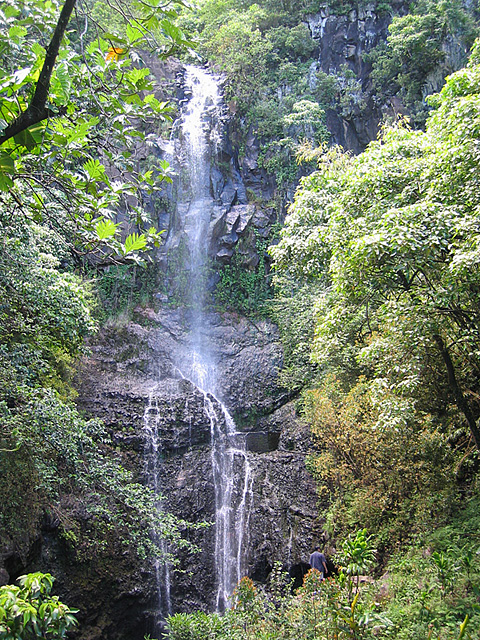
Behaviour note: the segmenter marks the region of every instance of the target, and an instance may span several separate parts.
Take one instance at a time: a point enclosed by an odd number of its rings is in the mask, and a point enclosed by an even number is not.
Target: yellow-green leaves
[[[8,585],[0,587],[0,637],[10,640],[28,640],[41,637],[47,637],[61,640],[67,636],[67,632],[77,624],[74,614],[79,610],[71,609],[60,601],[57,596],[52,596],[51,592],[54,578],[49,574],[44,574],[37,572],[22,576],[18,580],[20,587]]]
[[[95,227],[98,239],[101,240],[115,236],[119,225],[110,220],[105,219],[98,222]]]
[[[8,191],[13,185],[12,175],[13,175],[15,171],[15,167],[14,160],[8,152],[4,151],[0,151],[0,191]]]
[[[124,256],[135,251],[138,251],[146,247],[147,241],[145,235],[141,234],[134,233],[126,237],[123,250]]]

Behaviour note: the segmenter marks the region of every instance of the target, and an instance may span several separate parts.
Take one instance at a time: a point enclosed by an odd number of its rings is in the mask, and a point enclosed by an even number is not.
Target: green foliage
[[[156,264],[149,263],[144,267],[139,269],[136,265],[132,267],[128,265],[110,265],[104,269],[102,273],[96,273],[96,289],[100,299],[101,306],[98,314],[102,320],[128,313],[137,305],[154,305],[154,295],[158,290],[158,276]]]
[[[293,276],[331,281],[320,302],[315,351],[317,361],[328,368],[332,352],[345,354],[342,358],[351,373],[355,374],[355,367],[386,382],[387,388],[400,397],[420,397],[425,404],[417,407],[430,412],[433,398],[439,400],[434,409],[441,411],[445,390],[463,414],[472,434],[476,438],[474,422],[468,410],[477,411],[473,396],[463,403],[460,388],[475,390],[478,378],[477,302],[478,272],[476,264],[478,188],[476,175],[478,139],[479,66],[473,66],[450,77],[436,102],[438,107],[428,123],[426,133],[414,132],[402,124],[386,130],[381,141],[372,143],[364,154],[352,159],[332,150],[321,158],[319,171],[305,179],[290,212],[281,242],[271,250],[278,267]]]
[[[222,618],[216,614],[208,614],[198,611],[190,614],[178,613],[168,617],[167,621],[168,637],[174,640],[241,640],[241,636],[237,630],[230,628],[228,615]]]
[[[384,549],[406,540],[416,532],[429,528],[436,522],[446,522],[455,491],[453,472],[455,457],[449,450],[447,437],[441,424],[416,409],[413,399],[399,396],[390,390],[385,381],[377,380],[370,382],[361,380],[346,394],[336,379],[326,382],[320,389],[307,393],[307,415],[311,419],[321,452],[310,459],[309,467],[318,480],[320,495],[329,499],[331,506],[328,521],[333,533],[350,530],[364,523],[371,531],[375,531],[376,542]]]
[[[276,277],[274,281],[275,295],[268,305],[270,315],[279,328],[284,354],[284,360],[282,369],[279,374],[279,382],[293,391],[299,391],[310,384],[315,379],[317,367],[311,358],[311,346],[314,336],[316,288],[309,286],[296,286],[292,279]]]
[[[253,268],[245,266],[244,257],[237,248],[230,262],[219,270],[220,279],[215,288],[214,294],[215,302],[220,308],[235,310],[249,317],[261,315],[266,312],[265,305],[272,295],[271,280],[266,259],[267,240],[256,237],[256,249],[258,257],[258,264]]]
[[[232,597],[232,606],[220,620],[216,614],[207,615],[198,612],[193,614],[172,616],[168,620],[169,637],[173,640],[233,640],[239,638],[250,640],[321,640],[333,637],[339,640],[356,640],[367,635],[369,628],[386,626],[387,621],[374,612],[367,613],[372,607],[358,593],[351,602],[347,588],[334,578],[322,581],[318,571],[312,570],[307,573],[302,587],[292,594],[290,581],[277,564],[272,573],[269,588],[266,592],[259,590],[247,576],[241,579]]]
[[[78,256],[95,254],[98,260],[140,261],[139,252],[148,244],[159,244],[159,234],[151,224],[141,205],[143,192],[157,188],[157,182],[170,179],[167,167],[159,163],[153,171],[141,172],[131,159],[131,150],[150,123],[169,119],[169,107],[154,97],[152,82],[148,68],[139,68],[140,59],[135,50],[155,47],[157,54],[164,58],[177,48],[188,44],[172,21],[176,14],[175,5],[165,11],[157,1],[147,12],[143,3],[131,2],[128,13],[110,10],[122,26],[117,34],[108,32],[109,25],[93,22],[88,15],[82,16],[83,6],[78,9],[77,19],[68,29],[58,16],[68,3],[29,0],[20,8],[8,8],[0,15],[9,34],[0,48],[2,66],[0,96],[0,196],[3,208],[8,211],[21,205],[27,217],[63,233]],[[120,206],[128,212],[132,223],[141,226],[140,233],[124,225],[112,225]],[[53,32],[57,24],[63,37],[55,49]],[[135,119],[143,125],[132,126]],[[34,25],[42,25],[42,32]]]
[[[406,103],[413,111],[414,121],[423,124],[426,116],[423,102],[425,85],[429,75],[441,68],[444,78],[452,69],[441,65],[445,59],[445,43],[449,40],[451,46],[468,51],[478,31],[472,18],[459,0],[452,2],[440,2],[432,0],[418,0],[409,14],[402,16],[395,16],[390,24],[387,44],[381,43],[376,49],[364,56],[365,60],[373,64],[372,78],[378,90],[388,96],[400,91]]]
[[[93,297],[90,285],[86,284],[68,268],[70,264],[69,247],[62,235],[38,223],[28,221],[21,210],[0,214],[0,225],[3,241],[3,250],[0,256],[0,357],[4,373],[2,382],[8,386],[18,379],[29,385],[53,386],[63,395],[69,395],[67,387],[69,362],[80,353],[84,338],[95,331],[95,322],[93,318]]]
[[[405,640],[415,637],[422,638],[474,638],[480,622],[480,608],[478,604],[478,591],[475,586],[478,582],[480,567],[478,525],[478,496],[469,500],[464,509],[453,514],[447,525],[426,533],[406,550],[394,556],[387,567],[388,575],[383,585],[385,596],[383,602],[385,613],[393,622],[389,637]],[[469,557],[467,569],[464,561],[465,557]]]
[[[298,172],[298,168],[295,161],[295,152],[296,146],[292,138],[288,137],[281,140],[272,142],[264,146],[258,160],[259,166],[263,168],[271,175],[275,176],[276,183],[283,193],[289,186],[295,182]]]
[[[60,602],[57,596],[52,596],[51,591],[54,579],[50,574],[35,573],[22,576],[18,579],[20,587],[8,585],[0,587],[0,637],[4,640],[33,640],[39,638],[47,640],[60,640],[67,637],[67,633],[75,626],[76,622],[74,615],[77,611]]]
[[[375,563],[375,550],[372,545],[372,536],[367,536],[367,530],[363,529],[356,532],[355,536],[351,535],[343,542],[341,551],[338,556],[339,565],[346,576],[351,577],[356,577],[367,574]]]
[[[135,284],[135,272],[127,271],[127,263],[144,263],[144,248],[160,243],[160,236],[142,207],[144,192],[157,188],[157,182],[170,179],[165,162],[141,173],[131,152],[155,123],[169,120],[169,107],[155,99],[151,74],[143,63],[141,51],[154,49],[162,59],[188,43],[174,23],[180,4],[128,2],[128,10],[96,7],[93,18],[83,3],[70,23],[68,11],[74,9],[75,2],[28,0],[15,6],[4,2],[0,8],[2,35],[0,49],[0,227],[2,242],[0,257],[0,487],[4,500],[0,521],[0,538],[13,544],[23,563],[44,512],[59,522],[58,531],[73,557],[79,562],[130,549],[140,559],[150,555],[163,556],[150,531],[154,528],[171,543],[170,548],[186,543],[181,537],[186,525],[158,509],[161,498],[143,486],[122,465],[122,458],[100,421],[81,419],[72,402],[75,392],[71,385],[77,358],[83,354],[85,339],[96,332],[97,300],[94,282],[86,280],[86,274],[97,273],[102,302],[114,312],[145,295]],[[130,281],[122,289],[118,281]]]
[[[225,90],[226,99],[234,102],[234,108],[244,115],[254,100],[260,97],[263,86],[267,83],[268,67],[268,59],[273,50],[273,45],[269,40],[265,39],[259,27],[259,22],[265,13],[256,5],[252,5],[246,12],[229,15],[228,20],[212,33],[211,39],[205,43],[205,53],[216,62],[221,70],[228,71],[230,81]]]

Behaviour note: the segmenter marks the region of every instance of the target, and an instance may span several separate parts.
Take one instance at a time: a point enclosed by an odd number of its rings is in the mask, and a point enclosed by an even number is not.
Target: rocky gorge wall
[[[208,195],[197,199],[184,169],[190,161],[185,149],[185,133],[179,125],[164,153],[171,152],[176,178],[167,195],[173,205],[167,208],[161,218],[166,229],[166,240],[156,259],[164,279],[154,308],[136,309],[134,322],[106,330],[90,345],[91,355],[83,360],[77,375],[78,406],[86,415],[103,419],[126,463],[144,482],[150,482],[145,462],[156,468],[156,484],[165,498],[163,509],[193,523],[209,522],[212,526],[186,530],[187,538],[201,549],[200,553],[180,552],[180,573],[160,574],[161,590],[168,595],[168,603],[158,603],[155,563],[129,567],[103,604],[103,627],[93,604],[87,603],[87,620],[82,620],[81,637],[94,639],[99,628],[107,638],[128,638],[117,626],[106,621],[127,598],[136,626],[129,624],[129,640],[141,639],[146,631],[158,632],[160,619],[169,611],[214,610],[218,601],[218,537],[214,523],[218,515],[218,480],[214,473],[216,451],[212,433],[212,408],[221,416],[227,408],[235,423],[238,452],[232,456],[233,489],[227,509],[242,507],[226,537],[224,547],[235,550],[234,538],[241,541],[241,572],[264,582],[276,561],[299,579],[305,570],[312,544],[322,535],[315,486],[305,466],[305,458],[311,446],[308,425],[298,418],[288,391],[277,383],[283,359],[277,328],[267,320],[251,320],[236,313],[215,311],[207,304],[198,327],[198,311],[188,292],[191,279],[202,281],[201,274],[190,272],[191,234],[197,233],[191,219],[200,204],[209,221],[200,239],[209,260],[221,265],[229,261],[235,249],[241,251],[246,264],[254,267],[259,260],[255,239],[268,236],[272,221],[261,207],[247,202],[245,185],[229,140],[227,114],[207,103],[201,122],[210,150],[204,160]],[[215,365],[215,397],[184,376],[191,368],[193,335]],[[190,99],[183,71],[177,73],[179,103],[188,105]],[[217,428],[226,435],[229,429],[226,414]],[[215,283],[206,273],[204,285],[208,293]],[[150,445],[152,423],[158,445]],[[238,564],[240,556],[227,557],[227,562]],[[68,590],[68,578],[60,585]],[[238,468],[244,458],[245,470]],[[96,626],[87,623],[90,615]]]
[[[115,442],[141,474],[145,438],[144,415],[146,406],[153,400],[159,417],[158,427],[162,444],[161,487],[166,499],[165,508],[192,522],[213,521],[215,500],[212,474],[210,425],[202,393],[190,382],[180,377],[176,368],[178,350],[188,345],[188,318],[185,310],[146,310],[133,322],[120,329],[105,331],[79,370],[79,405],[86,413],[102,418],[113,435]],[[249,515],[247,547],[248,576],[264,581],[276,560],[295,574],[307,563],[312,542],[321,535],[315,486],[305,467],[305,457],[310,447],[309,427],[298,418],[285,390],[277,385],[276,379],[282,356],[275,327],[267,321],[253,323],[235,314],[212,314],[208,339],[214,344],[219,364],[218,378],[222,397],[226,399],[240,429],[245,433],[246,445],[253,472],[253,506]],[[215,590],[213,526],[188,533],[190,539],[203,550],[198,554],[181,555],[181,569],[186,572],[172,577],[171,602],[173,611],[212,610]],[[147,604],[154,588],[151,575],[134,586],[138,608],[143,603],[152,620],[156,614]],[[140,577],[136,571],[124,578],[125,584]],[[111,607],[122,595],[116,593],[112,598]]]

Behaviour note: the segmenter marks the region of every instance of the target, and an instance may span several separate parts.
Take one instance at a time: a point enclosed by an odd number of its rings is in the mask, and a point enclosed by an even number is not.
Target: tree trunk
[[[442,337],[436,333],[433,337],[439,349],[445,364],[447,370],[448,382],[451,389],[454,395],[458,409],[462,412],[466,420],[478,450],[480,450],[480,431],[469,405],[460,387],[456,378],[454,366],[449,352]]]
[[[46,57],[36,85],[35,92],[27,109],[23,112],[8,125],[0,137],[0,145],[32,126],[48,118],[60,114],[51,110],[47,106],[49,92],[52,73],[67,26],[76,3],[76,0],[65,0],[63,7],[61,12],[52,38],[46,50]]]

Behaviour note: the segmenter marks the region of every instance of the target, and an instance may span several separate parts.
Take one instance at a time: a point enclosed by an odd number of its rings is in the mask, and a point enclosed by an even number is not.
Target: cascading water
[[[185,84],[192,94],[181,120],[183,145],[187,158],[188,179],[181,190],[178,207],[184,217],[183,226],[187,238],[188,256],[186,267],[189,275],[188,299],[184,301],[191,311],[190,339],[187,357],[181,358],[178,365],[181,375],[194,383],[204,396],[204,407],[211,424],[212,465],[215,493],[215,546],[216,608],[221,611],[228,607],[228,601],[236,584],[243,575],[248,521],[253,498],[252,488],[253,478],[243,435],[237,431],[234,422],[227,409],[217,398],[216,368],[213,355],[205,335],[209,319],[205,311],[206,287],[206,270],[208,254],[208,231],[214,205],[210,190],[210,162],[217,142],[221,102],[217,79],[205,70],[189,66],[186,71]]]
[[[157,401],[154,396],[154,389],[149,396],[149,401],[144,413],[143,421],[145,441],[144,455],[145,463],[145,474],[147,482],[157,499],[156,509],[162,512],[160,477],[161,453],[161,441],[159,433],[160,410]],[[157,611],[155,626],[160,627],[160,621],[172,612],[170,594],[170,569],[169,564],[161,559],[155,559],[155,571],[157,591],[156,613]],[[162,555],[167,555],[167,545],[160,535],[154,532],[154,541],[158,546]]]

